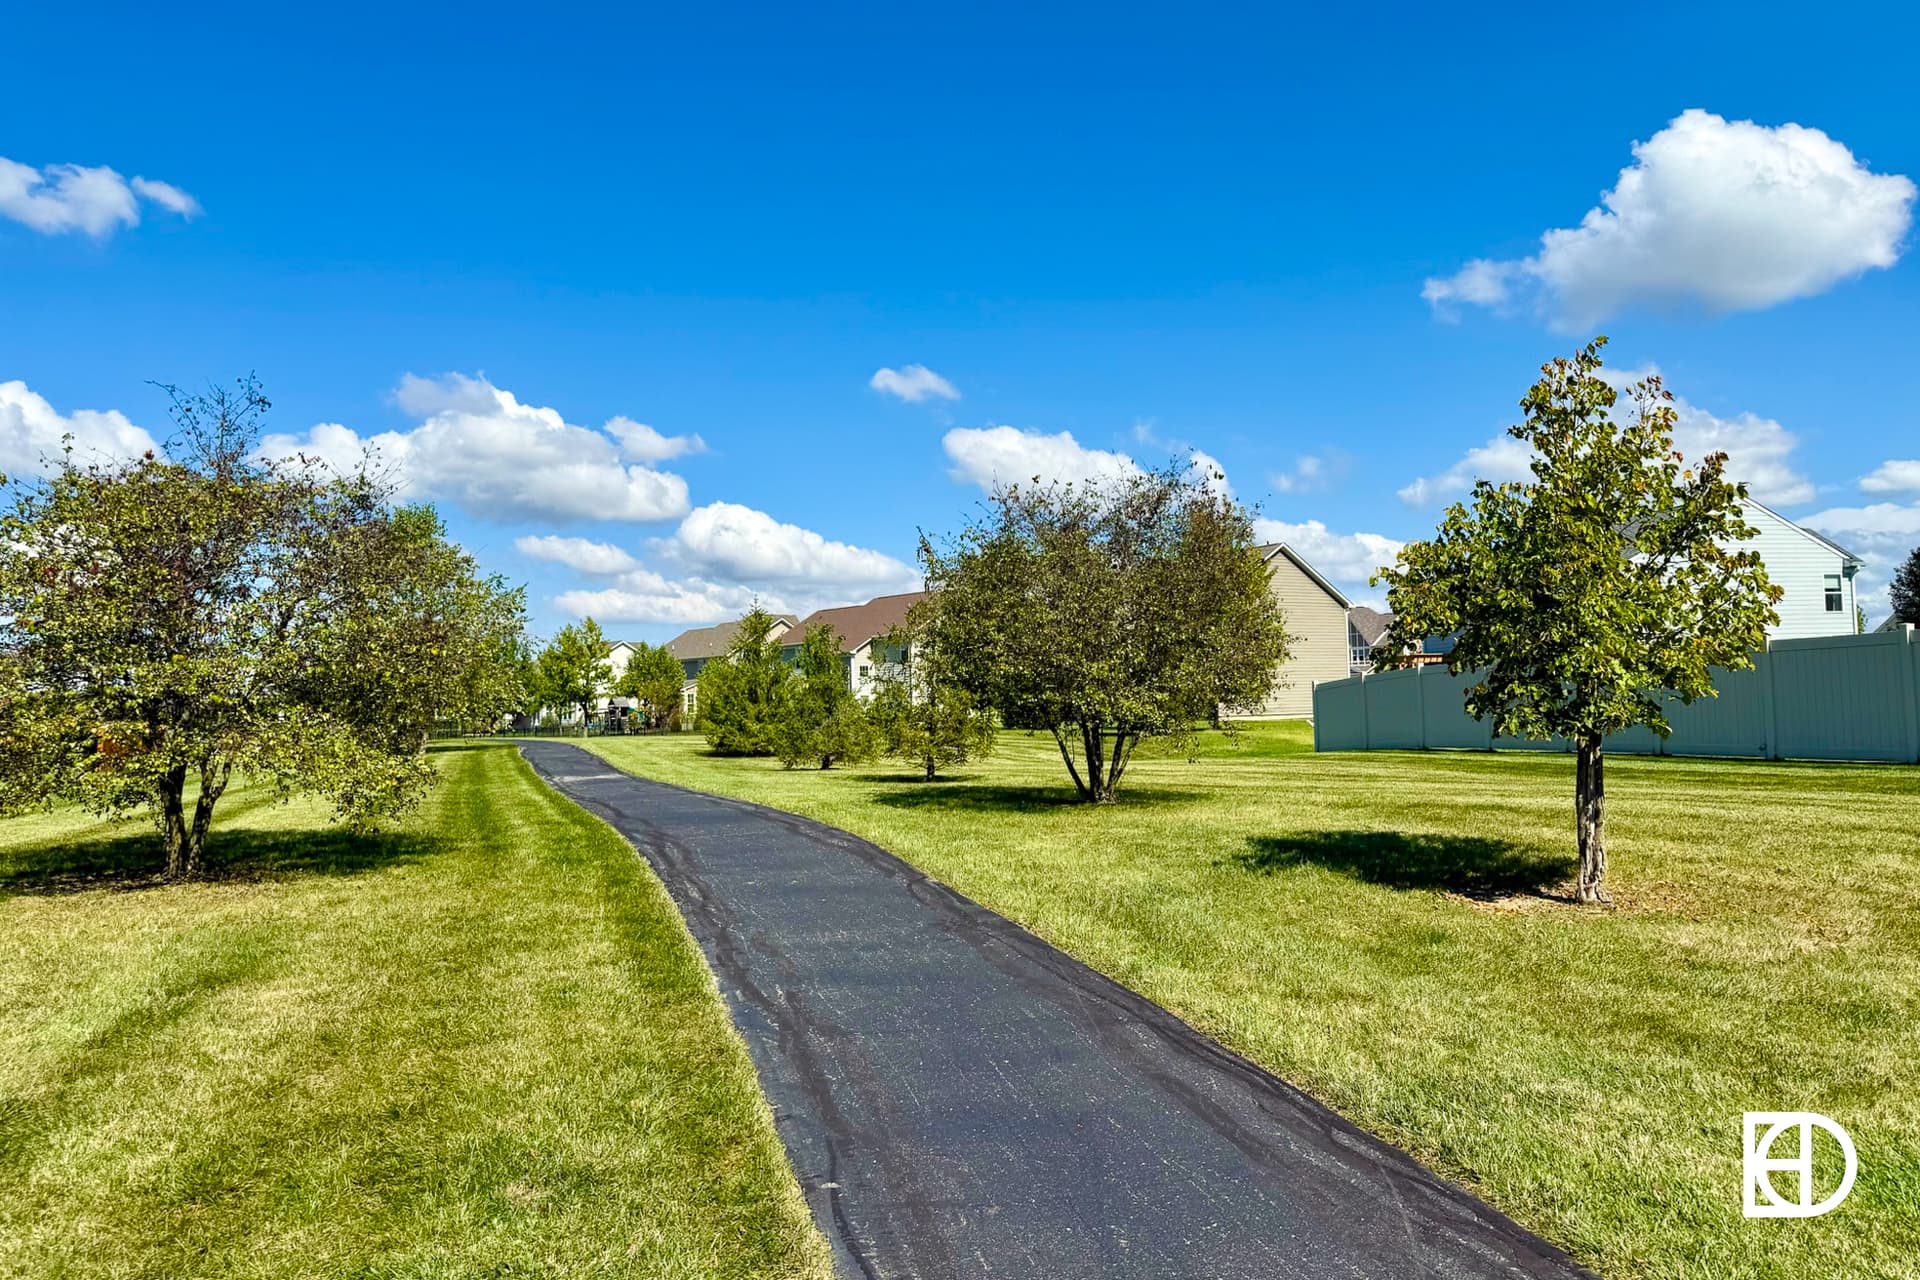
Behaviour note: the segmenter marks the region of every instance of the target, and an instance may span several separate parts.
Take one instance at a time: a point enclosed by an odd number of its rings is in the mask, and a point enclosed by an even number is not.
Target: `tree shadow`
[[[1572,876],[1576,862],[1568,855],[1546,853],[1535,847],[1499,838],[1374,831],[1322,831],[1283,836],[1253,836],[1238,861],[1249,870],[1267,874],[1303,865],[1318,865],[1372,884],[1403,890],[1436,889],[1478,899],[1494,899],[1518,895],[1557,897],[1546,890]]]
[[[877,804],[912,810],[943,809],[982,812],[1035,812],[1077,808],[1096,812],[1103,808],[1127,808],[1158,804],[1192,803],[1209,799],[1206,791],[1154,786],[1121,787],[1113,806],[1095,806],[1082,801],[1070,783],[1061,785],[1017,785],[974,783],[942,779],[929,784],[917,775],[872,775],[872,781],[888,783],[892,788],[873,797]]]
[[[429,836],[403,832],[358,833],[343,827],[304,830],[216,829],[208,840],[206,882],[259,882],[313,875],[351,875],[422,860],[436,850],[441,842]],[[0,896],[57,895],[100,890],[131,891],[163,885],[164,854],[157,836],[149,831],[78,842],[58,841],[0,852]]]

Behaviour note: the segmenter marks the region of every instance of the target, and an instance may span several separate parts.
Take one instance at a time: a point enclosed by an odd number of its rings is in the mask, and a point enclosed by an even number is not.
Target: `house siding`
[[[1278,670],[1275,684],[1267,698],[1255,708],[1233,714],[1250,718],[1305,718],[1312,715],[1314,684],[1348,677],[1350,664],[1348,604],[1331,596],[1284,551],[1275,550],[1268,564],[1270,589],[1281,608],[1290,640],[1290,657]]]
[[[1770,580],[1785,592],[1776,606],[1779,623],[1768,631],[1769,639],[1782,640],[1854,634],[1856,627],[1855,579],[1846,572],[1843,555],[1806,534],[1794,524],[1764,508],[1749,504],[1744,510],[1746,521],[1758,531],[1758,537],[1740,544],[1740,549],[1758,551]],[[1842,609],[1829,612],[1825,605],[1825,577],[1832,575],[1841,578]]]

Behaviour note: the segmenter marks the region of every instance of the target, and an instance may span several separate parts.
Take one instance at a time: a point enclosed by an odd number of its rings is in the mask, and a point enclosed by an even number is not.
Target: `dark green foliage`
[[[565,708],[580,710],[583,735],[595,703],[608,689],[611,677],[610,653],[612,647],[593,618],[588,617],[579,624],[563,627],[539,654],[537,660],[538,682],[545,704],[556,709]]]
[[[1745,669],[1763,642],[1781,591],[1769,583],[1757,553],[1734,549],[1756,532],[1741,517],[1744,487],[1725,478],[1725,454],[1710,454],[1689,464],[1673,449],[1674,408],[1657,376],[1632,385],[1633,415],[1620,422],[1611,417],[1617,390],[1600,375],[1602,337],[1567,359],[1552,360],[1521,403],[1526,419],[1509,434],[1533,447],[1532,482],[1477,483],[1470,503],[1449,508],[1435,538],[1406,546],[1396,567],[1382,573],[1396,619],[1382,647],[1395,652],[1435,634],[1456,636],[1448,666],[1480,674],[1465,696],[1469,714],[1490,717],[1499,735],[1571,738],[1581,754],[1576,786],[1581,900],[1604,900],[1601,738],[1638,724],[1668,734],[1664,703],[1713,695],[1712,668]]]
[[[802,639],[795,658],[795,676],[790,682],[773,731],[773,751],[788,767],[817,762],[819,769],[829,769],[837,762],[854,762],[869,759],[875,754],[876,738],[863,708],[851,692],[839,637],[827,626],[815,626]]]
[[[1920,548],[1916,546],[1891,579],[1889,597],[1893,616],[1896,621],[1920,626]]]
[[[614,690],[618,696],[632,698],[639,702],[649,728],[665,728],[678,713],[685,679],[683,664],[663,647],[641,642],[636,645]]]
[[[714,752],[724,755],[772,756],[776,749],[776,730],[795,675],[783,660],[772,614],[756,606],[742,618],[727,655],[706,664],[699,672],[696,699],[698,722]]]
[[[972,695],[957,683],[943,665],[943,647],[938,643],[939,597],[930,595],[911,608],[906,623],[886,637],[882,651],[895,659],[877,665],[879,680],[867,714],[878,732],[880,750],[922,770],[925,780],[934,781],[942,768],[989,755],[996,739],[993,713],[977,705]]]
[[[922,543],[929,588],[940,595],[941,661],[952,682],[1013,725],[1045,728],[1052,734],[1082,799],[1111,801],[1135,745],[1144,735],[1182,735],[1221,706],[1248,707],[1266,696],[1289,649],[1283,621],[1252,539],[1251,517],[1220,490],[1180,467],[1171,467],[1090,490],[1058,485],[997,490],[984,517],[961,532],[944,552]]]
[[[514,655],[522,623],[522,594],[476,574],[472,560],[451,543],[430,507],[390,507],[386,490],[363,473],[341,479],[318,465],[262,463],[255,455],[268,402],[250,378],[233,390],[173,398],[177,431],[164,458],[82,465],[70,458],[45,482],[13,482],[0,523],[0,809],[70,798],[104,814],[149,805],[161,829],[169,877],[198,875],[213,811],[237,766],[284,793],[315,792],[330,798],[341,816],[360,822],[398,813],[416,801],[433,775],[421,748],[433,723],[490,723],[521,698]]]

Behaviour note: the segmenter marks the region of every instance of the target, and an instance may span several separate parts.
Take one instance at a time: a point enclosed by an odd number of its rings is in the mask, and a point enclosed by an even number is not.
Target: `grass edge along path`
[[[709,755],[696,735],[589,741],[610,762],[643,776],[791,810],[863,836],[1142,994],[1462,1184],[1609,1277],[1772,1280],[1920,1275],[1920,829],[1920,770],[1622,757],[1609,763],[1610,831],[1619,910],[1580,908],[1551,896],[1571,871],[1571,760],[1555,754],[1312,753],[1299,725],[1251,726],[1235,744],[1209,734],[1196,764],[1159,750],[1133,765],[1120,804],[1103,810],[1074,804],[1050,740],[1005,733],[997,756],[929,786],[889,763],[824,773]],[[1840,1211],[1809,1221],[1749,1221],[1740,1216],[1742,1111],[1821,1110],[1848,1126],[1861,1153],[1861,1179]]]
[[[315,806],[274,806],[243,790],[225,802],[210,851],[230,864],[211,884],[153,886],[137,864],[152,852],[147,823],[102,824],[70,811],[0,822],[0,1089],[0,1274],[154,1276],[624,1276],[828,1279],[831,1265],[786,1162],[753,1070],[697,947],[654,873],[615,832],[542,784],[509,744],[436,750],[441,779],[420,813],[387,834],[365,839],[328,826]]]

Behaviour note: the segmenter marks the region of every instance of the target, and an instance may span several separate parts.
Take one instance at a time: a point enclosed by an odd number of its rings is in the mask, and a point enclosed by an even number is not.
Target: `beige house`
[[[872,694],[886,658],[877,648],[891,630],[905,622],[909,610],[926,596],[926,592],[918,591],[874,598],[863,604],[818,610],[799,622],[787,635],[784,651],[790,661],[797,652],[800,640],[815,626],[827,626],[837,637],[846,667],[849,688],[863,700]]]
[[[1290,657],[1277,671],[1275,683],[1265,700],[1254,709],[1233,713],[1248,718],[1306,718],[1312,715],[1312,690],[1317,682],[1344,679],[1350,674],[1352,651],[1349,630],[1350,601],[1288,544],[1278,543],[1257,548],[1268,568],[1270,588],[1282,611],[1290,641]]]

